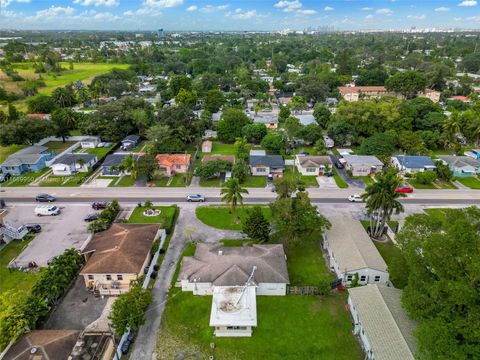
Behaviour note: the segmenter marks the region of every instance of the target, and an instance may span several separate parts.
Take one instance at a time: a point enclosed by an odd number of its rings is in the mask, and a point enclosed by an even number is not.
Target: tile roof
[[[191,155],[189,154],[158,154],[155,158],[159,165],[161,166],[170,167],[177,164],[183,165],[187,165],[187,167],[190,163]]]
[[[86,264],[82,269],[81,274],[91,274],[95,273],[106,274],[116,273],[121,274],[138,274],[150,252],[153,243],[159,229],[159,224],[123,224],[115,223],[108,230],[95,234],[82,253],[88,253],[93,252]]]
[[[328,156],[306,156],[296,155],[296,156],[301,167],[305,168],[308,167],[318,167],[326,165],[331,165],[332,163],[331,158]]]
[[[409,318],[401,305],[401,290],[376,284],[367,284],[369,285],[348,289],[349,295],[359,316],[359,320],[363,328],[374,353],[375,359],[380,360],[413,360],[416,349],[416,345],[413,333],[416,327],[415,322]]]
[[[183,258],[179,279],[192,281],[197,278],[197,282],[207,282],[217,286],[239,286],[244,285],[252,271],[254,265],[257,267],[253,280],[257,283],[289,283],[289,279],[283,245],[279,244],[269,245],[260,245],[256,244],[251,246],[237,247],[226,247],[216,244],[201,243],[197,245],[195,255]]]
[[[397,159],[400,164],[405,168],[416,169],[422,169],[426,167],[435,167],[435,165],[431,158],[428,156],[420,156],[398,155],[394,155],[393,157]]]
[[[261,165],[271,167],[283,167],[284,165],[284,161],[282,156],[278,155],[251,155],[249,159],[249,162],[250,166],[257,166]]]
[[[212,160],[220,159],[221,160],[227,161],[233,164],[235,161],[235,156],[233,155],[224,155],[213,154],[209,155],[205,155],[202,159],[201,163],[206,163]]]
[[[332,226],[325,234],[327,240],[330,248],[339,267],[343,271],[345,270],[349,272],[365,268],[375,269],[379,271],[387,272],[387,265],[363,227],[359,221],[345,216],[336,216],[328,219]]]

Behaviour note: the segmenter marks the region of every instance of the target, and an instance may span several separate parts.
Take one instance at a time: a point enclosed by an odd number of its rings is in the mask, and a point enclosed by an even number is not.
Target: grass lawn
[[[413,179],[408,179],[408,183],[414,188],[417,189],[437,189],[437,187],[433,184],[421,184],[414,179],[412,178]]]
[[[382,242],[374,241],[372,240],[375,246],[383,258],[387,265],[387,267],[390,267],[393,260],[397,257],[401,256],[401,251],[392,241]],[[400,287],[401,283],[395,282],[395,279],[391,278],[390,279],[397,288]]]
[[[47,147],[49,152],[54,151],[57,155],[76,143],[77,142],[70,141],[66,141],[65,143],[61,141],[50,141],[43,145],[43,146]]]
[[[128,220],[129,223],[144,224],[155,224],[160,223],[166,221],[174,216],[176,211],[175,207],[171,206],[154,206],[153,209],[160,210],[160,215],[156,216],[146,216],[142,214],[146,209],[143,207],[136,207],[133,212],[130,216]]]
[[[73,176],[55,176],[53,175],[48,177],[40,183],[38,185],[41,187],[52,187],[50,186],[59,187],[77,187],[81,185],[88,177],[92,175],[92,172],[87,172],[85,173],[79,173]]]
[[[248,209],[254,207],[247,205],[246,206],[238,208],[238,213],[240,218],[240,222],[236,224],[234,214],[231,214],[229,207],[225,206],[200,206],[196,208],[196,215],[198,219],[207,225],[215,228],[227,230],[242,230],[242,221],[246,218]],[[267,206],[261,206],[264,215],[267,219],[271,219],[271,209]]]
[[[10,180],[2,185],[4,186],[13,187],[17,187],[26,186],[47,172],[51,169],[47,167],[37,172],[31,172],[16,176],[12,176]]]
[[[173,179],[168,187],[186,187],[185,176],[184,174],[174,174]],[[167,187],[167,184],[170,178],[165,176],[152,181],[150,183],[154,184],[157,187]]]
[[[4,247],[0,252],[0,294],[9,290],[14,290],[29,291],[32,287],[37,279],[39,273],[28,272],[24,272],[16,270],[10,272],[7,268],[8,263],[15,257],[19,255],[28,244],[34,237],[32,236],[27,236],[25,240],[21,241],[15,240]]]
[[[478,178],[474,177],[468,177],[466,178],[457,178],[458,181],[463,185],[471,189],[480,189],[480,181]]]
[[[424,209],[424,212],[431,216],[431,217],[436,219],[442,222],[443,223],[446,219],[446,211],[449,209],[436,208],[433,208],[429,209]]]
[[[111,182],[109,185],[109,187],[129,187],[135,185],[135,180],[129,175],[125,176],[124,175],[116,186],[115,183],[116,185],[116,180]]]
[[[300,178],[303,182],[307,188],[316,188],[320,187],[316,179],[316,176],[306,176],[299,174],[294,166],[286,166],[285,168],[284,177],[291,179],[293,179],[296,177],[300,176]]]
[[[354,179],[359,179],[363,181],[366,185],[370,185],[374,183],[375,182],[373,178],[369,176],[358,176],[356,177],[351,177]]]
[[[2,163],[6,160],[8,156],[13,154],[18,151],[26,147],[28,145],[10,145],[5,147],[1,146],[0,147],[0,163]]]
[[[95,148],[87,149],[86,153],[96,155],[98,159],[99,160],[103,159],[112,148],[116,146],[117,145],[113,145],[110,147]]]
[[[334,179],[336,183],[336,185],[340,188],[348,188],[348,185],[343,179],[337,172],[334,168],[333,171],[333,173]]]
[[[206,180],[200,179],[200,186],[205,187],[222,187],[222,186],[224,182],[223,178],[213,178],[215,179],[210,179]]]
[[[249,175],[241,184],[241,186],[247,188],[262,188],[266,187],[267,183],[266,177],[264,176],[253,176]]]
[[[237,150],[234,145],[235,144],[229,144],[223,143],[216,141],[214,141],[212,145],[212,150],[211,154],[232,155],[236,155],[237,151]]]

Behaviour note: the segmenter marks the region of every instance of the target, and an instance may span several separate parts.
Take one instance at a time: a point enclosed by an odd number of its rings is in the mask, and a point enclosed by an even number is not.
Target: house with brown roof
[[[219,159],[220,160],[226,161],[232,164],[236,163],[235,162],[235,156],[233,155],[225,155],[213,154],[211,155],[206,155],[203,157],[201,162],[204,164],[210,161]]]
[[[196,248],[194,256],[183,257],[178,281],[183,291],[191,291],[195,295],[212,295],[216,287],[222,286],[232,287],[245,285],[253,273],[250,283],[255,286],[257,295],[274,295],[281,296],[286,295],[286,289],[289,282],[285,252],[282,244],[255,244],[251,246],[227,247],[217,244],[199,243]]]
[[[146,267],[151,259],[150,251],[154,242],[159,236],[159,225],[153,224],[125,224],[115,223],[108,230],[95,234],[82,252],[86,262],[80,274],[84,279],[86,287],[98,292],[102,295],[118,295],[128,291],[132,281],[136,280],[143,274]]]
[[[300,173],[305,176],[318,176],[323,175],[331,168],[332,164],[331,158],[328,156],[310,156],[306,155],[298,154],[295,159],[295,165]]]
[[[154,158],[157,162],[160,169],[164,170],[166,175],[169,176],[173,175],[177,173],[186,173],[189,169],[191,158],[191,154],[159,154]]]

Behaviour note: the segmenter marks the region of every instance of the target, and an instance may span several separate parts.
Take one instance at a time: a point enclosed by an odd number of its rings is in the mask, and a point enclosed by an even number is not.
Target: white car
[[[55,216],[59,214],[60,214],[60,210],[57,206],[51,205],[40,205],[36,207],[34,211],[37,216]]]
[[[364,200],[361,197],[361,195],[355,194],[354,195],[350,195],[348,198],[349,201],[352,202],[361,202]]]

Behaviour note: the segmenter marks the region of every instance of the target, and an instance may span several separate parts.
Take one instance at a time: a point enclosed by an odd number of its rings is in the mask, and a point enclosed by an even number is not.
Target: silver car
[[[205,196],[204,196],[200,194],[189,194],[188,196],[187,194],[186,200],[189,202],[205,202]]]

